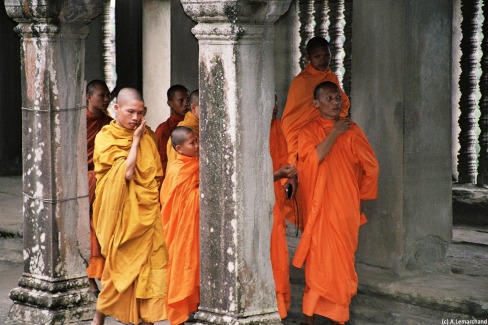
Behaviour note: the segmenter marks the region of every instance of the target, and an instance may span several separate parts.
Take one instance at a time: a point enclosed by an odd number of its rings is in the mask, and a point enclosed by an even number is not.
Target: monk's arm
[[[140,141],[140,139],[144,131],[146,121],[144,120],[143,119],[141,123],[134,132],[133,134],[133,138],[132,145],[126,160],[126,170],[125,177],[126,181],[128,181],[132,180],[137,159],[137,151]]]
[[[336,140],[337,140],[338,136],[345,132],[349,127],[350,123],[349,120],[343,119],[337,121],[331,131],[322,142],[317,145],[316,148],[318,160],[320,162],[322,161],[331,149]]]

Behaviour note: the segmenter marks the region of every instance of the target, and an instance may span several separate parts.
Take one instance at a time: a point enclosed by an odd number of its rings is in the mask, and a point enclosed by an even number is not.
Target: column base
[[[247,316],[241,315],[233,315],[217,313],[213,311],[199,310],[195,315],[195,319],[197,320],[197,324],[220,324],[233,324],[238,325],[246,324],[250,325],[267,324],[282,324],[279,314],[277,312],[273,312],[261,314]]]
[[[85,320],[91,320],[94,314],[96,305],[95,300],[90,291],[87,279],[83,278],[64,280],[53,282],[24,275],[19,281],[19,286],[10,291],[10,297],[14,303],[9,312],[8,317],[8,321],[17,324],[60,324],[77,322]]]

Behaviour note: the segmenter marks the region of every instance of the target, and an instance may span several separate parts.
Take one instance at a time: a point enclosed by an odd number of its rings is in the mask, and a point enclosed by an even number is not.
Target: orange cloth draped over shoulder
[[[182,324],[189,318],[189,314],[197,310],[199,302],[200,265],[199,234],[199,160],[195,157],[189,157],[178,154],[176,158],[168,167],[168,172],[161,190],[161,195],[163,230],[163,235],[168,248],[169,257],[168,272],[167,312],[170,324]]]
[[[95,137],[102,128],[104,126],[108,124],[112,121],[111,117],[103,113],[99,115],[94,115],[86,108],[87,146],[88,183],[89,197],[90,210],[89,208],[90,222],[90,257],[89,264],[86,270],[87,276],[89,278],[101,278],[105,261],[104,257],[101,255],[100,246],[98,242],[93,224],[92,215],[92,205],[95,199],[96,180],[94,170],[93,156],[95,144]]]
[[[273,210],[273,225],[271,235],[270,253],[274,279],[275,281],[276,292],[278,311],[281,318],[287,317],[287,311],[290,307],[289,261],[288,250],[286,238],[286,229],[284,205],[285,205],[285,192],[280,179],[274,182],[275,203]],[[273,166],[274,172],[287,163],[288,156],[286,140],[282,132],[280,120],[274,118],[271,123],[270,136],[270,150]]]
[[[188,127],[192,129],[198,141],[199,139],[199,119],[191,112],[186,112],[185,116],[183,121],[179,122],[177,126],[184,126]],[[173,148],[171,138],[169,138],[167,144],[167,164],[168,168],[172,161],[176,159],[177,153],[175,149]],[[165,173],[167,173],[167,169],[166,168]]]
[[[360,213],[360,200],[373,200],[377,197],[379,166],[374,152],[362,130],[353,122],[348,130],[339,136],[324,159],[319,163],[315,147],[329,134],[336,121],[319,117],[303,128],[298,140],[300,164],[310,170],[310,177],[316,179],[311,198],[311,210],[303,233],[293,259],[293,265],[300,268],[305,263],[305,275],[306,285],[302,303],[303,313],[307,315],[319,314],[340,323],[346,322],[349,318],[349,305],[352,297],[356,294],[358,281],[354,266],[360,224],[365,222],[364,214]]]
[[[168,159],[167,154],[167,143],[170,138],[172,132],[176,127],[183,119],[183,117],[178,115],[172,112],[170,116],[166,121],[162,123],[157,127],[155,132],[157,141],[157,146],[160,158],[161,165],[164,173],[166,172]],[[165,176],[163,175],[163,181]]]
[[[102,277],[102,289],[97,300],[97,310],[122,322],[138,324],[140,321],[155,322],[166,318],[165,298],[167,277],[166,272],[168,256],[162,233],[159,199],[159,184],[163,174],[156,145],[147,128],[140,139],[133,179],[129,181],[125,180],[126,160],[132,144],[133,130],[122,128],[113,121],[104,127],[96,137],[94,159],[97,182],[96,197],[93,207],[93,219],[102,254],[106,258],[105,267]]]
[[[302,188],[308,188],[313,180],[306,177],[303,169],[300,165],[297,157],[298,153],[298,136],[302,128],[308,123],[320,116],[318,109],[313,106],[313,93],[316,86],[322,82],[329,81],[335,83],[340,89],[340,84],[337,77],[329,67],[326,71],[319,71],[312,67],[310,62],[302,72],[293,79],[288,93],[287,100],[282,117],[282,127],[286,138],[289,157],[288,162],[294,165],[297,169],[298,173],[299,185],[297,189],[296,196],[299,211],[298,216],[298,222],[292,218],[288,218],[289,221],[300,227],[301,231],[305,225],[311,198],[308,193],[304,192]],[[342,104],[340,116],[344,118],[348,115],[350,104],[349,99],[342,89],[339,90],[342,98]]]

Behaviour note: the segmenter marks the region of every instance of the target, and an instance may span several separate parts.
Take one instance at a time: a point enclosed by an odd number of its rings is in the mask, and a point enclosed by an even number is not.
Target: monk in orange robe
[[[344,324],[349,318],[349,306],[351,299],[357,292],[358,279],[354,268],[359,228],[366,221],[361,209],[362,201],[377,198],[379,166],[373,150],[362,130],[348,119],[341,119],[340,115],[342,100],[339,88],[333,82],[325,82],[318,85],[314,93],[314,106],[320,111],[320,116],[305,126],[298,137],[298,153],[301,166],[310,170],[310,177],[316,180],[312,192],[310,213],[293,260],[293,265],[300,268],[305,263],[305,276],[306,284],[302,304],[305,324],[313,324],[313,315],[317,314],[329,318],[333,324]]]
[[[189,127],[179,126],[172,132],[171,139],[177,156],[168,167],[168,171],[160,195],[162,209],[163,235],[169,252],[168,272],[167,311],[170,324],[182,324],[188,319],[190,314],[197,310],[199,302],[200,265],[199,230],[199,146],[195,134]]]
[[[188,127],[192,129],[198,141],[199,141],[199,119],[200,115],[199,94],[199,90],[197,89],[190,93],[190,111],[185,114],[184,120],[178,123],[178,126],[184,126]],[[172,144],[171,138],[169,139],[167,145],[167,169],[172,161],[176,159],[177,153]],[[166,169],[165,175],[167,171]]]
[[[172,85],[167,92],[167,103],[170,108],[170,117],[156,128],[157,145],[161,164],[164,172],[166,171],[168,158],[167,157],[167,143],[173,130],[175,129],[179,122],[183,121],[185,115],[188,110],[188,92],[187,88],[181,85]],[[164,174],[163,179],[164,181]]]
[[[144,115],[144,103],[139,92],[131,88],[124,88],[119,92],[115,106],[116,120],[103,128],[98,134],[95,141],[94,163],[97,182],[95,201],[93,205],[93,219],[102,254],[106,259],[105,266],[102,276],[102,288],[97,301],[97,309],[91,325],[99,325],[104,323],[104,315],[109,315],[124,323],[143,324],[150,324],[166,318],[165,300],[167,279],[166,270],[168,256],[163,236],[159,198],[159,188],[163,173],[156,145],[145,125]]]
[[[286,105],[282,117],[282,126],[287,142],[289,157],[288,162],[297,167],[298,173],[299,185],[297,190],[298,214],[298,220],[288,219],[291,222],[299,226],[302,231],[306,221],[305,219],[308,214],[308,210],[310,197],[306,190],[314,179],[309,179],[303,169],[299,165],[298,156],[298,136],[301,130],[306,124],[320,116],[319,112],[313,106],[313,92],[316,86],[322,82],[326,81],[330,81],[334,83],[339,87],[339,82],[337,77],[329,67],[331,56],[328,42],[323,37],[313,37],[307,44],[307,52],[306,57],[309,62],[303,71],[293,79],[289,90]],[[342,101],[340,117],[347,117],[350,105],[349,99],[344,92],[340,90]]]
[[[290,307],[289,257],[286,236],[285,209],[285,202],[286,198],[285,191],[289,184],[296,184],[296,178],[297,172],[294,166],[287,162],[288,156],[286,140],[281,129],[281,123],[277,117],[278,107],[275,95],[275,104],[272,117],[270,133],[270,150],[273,166],[274,187],[275,201],[273,212],[273,226],[271,234],[270,254],[276,290],[276,295],[278,311],[281,318],[285,318]],[[287,180],[283,183],[280,181]]]
[[[96,182],[94,170],[93,157],[95,142],[95,137],[102,127],[110,123],[112,119],[107,113],[107,109],[110,102],[110,92],[105,82],[98,80],[93,80],[86,85],[86,97],[87,105],[86,112],[87,134],[87,154],[88,176],[89,203],[90,205],[90,257],[89,264],[86,270],[91,290],[97,298],[100,291],[95,280],[101,278],[105,261],[101,253],[100,248],[93,225],[92,214],[92,205],[95,199],[95,192]]]

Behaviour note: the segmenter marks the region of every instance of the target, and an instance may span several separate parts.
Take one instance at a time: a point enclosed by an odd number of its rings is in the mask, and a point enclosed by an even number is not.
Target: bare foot
[[[92,321],[91,325],[104,325],[105,315],[97,310],[95,313],[94,317]]]

